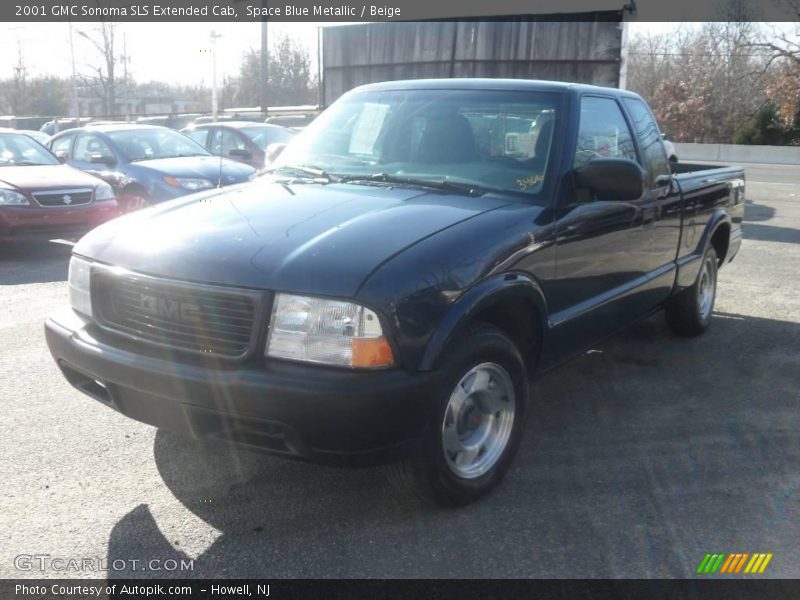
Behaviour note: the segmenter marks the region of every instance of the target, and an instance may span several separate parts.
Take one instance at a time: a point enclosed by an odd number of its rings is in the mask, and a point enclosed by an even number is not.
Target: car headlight
[[[0,205],[7,206],[26,206],[30,204],[27,198],[22,194],[12,190],[0,188]]]
[[[169,176],[165,176],[164,181],[170,185],[184,189],[194,191],[212,188],[214,185],[210,180],[199,178],[178,178]]]
[[[95,189],[95,201],[106,201],[115,199],[115,194],[113,189],[111,185],[105,182],[100,182]]]
[[[277,294],[274,303],[265,355],[270,357],[356,368],[377,368],[391,366],[394,361],[392,349],[384,335],[377,314],[370,309],[351,302],[286,294]]]
[[[90,317],[92,316],[92,308],[90,292],[90,262],[75,256],[72,256],[69,263],[68,284],[70,305],[75,311]]]

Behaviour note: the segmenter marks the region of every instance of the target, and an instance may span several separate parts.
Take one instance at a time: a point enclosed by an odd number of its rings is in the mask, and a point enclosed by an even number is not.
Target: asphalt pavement
[[[535,386],[529,422],[518,457],[502,485],[486,499],[460,510],[431,510],[396,494],[380,469],[339,470],[196,443],[125,418],[72,389],[59,373],[44,344],[43,322],[48,313],[65,304],[69,247],[48,245],[0,248],[0,539],[0,577],[106,576],[106,571],[21,570],[18,555],[87,559],[111,566],[110,576],[288,577],[691,577],[706,552],[767,552],[775,554],[764,576],[800,578],[800,167],[749,165],[744,240],[739,256],[721,272],[712,328],[702,337],[686,341],[670,334],[658,314],[541,379]],[[193,570],[164,571],[169,560],[193,560]],[[163,570],[142,570],[142,562],[159,560]]]

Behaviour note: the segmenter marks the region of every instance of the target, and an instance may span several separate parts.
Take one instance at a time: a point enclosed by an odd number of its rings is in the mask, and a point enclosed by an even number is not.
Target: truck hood
[[[168,176],[187,178],[201,178],[216,182],[221,175],[223,184],[245,181],[254,171],[252,167],[229,159],[212,156],[200,156],[196,157],[180,157],[157,159],[136,162],[132,164],[139,168],[153,171]]]
[[[198,282],[340,296],[353,296],[365,278],[385,261],[419,241],[467,219],[508,204],[509,200],[494,196],[472,197],[406,188],[394,188],[347,184],[282,184],[257,182],[179,198],[107,223],[84,237],[73,250],[78,255],[141,273]]]
[[[63,164],[57,165],[25,166],[14,166],[0,167],[0,186],[23,191],[34,191],[50,189],[75,187],[92,188],[96,187],[99,183],[98,179],[83,172]]]

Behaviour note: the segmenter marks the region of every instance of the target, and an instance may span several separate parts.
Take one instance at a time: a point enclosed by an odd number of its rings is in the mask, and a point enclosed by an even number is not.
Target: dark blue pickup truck
[[[128,417],[199,438],[231,442],[295,458],[346,465],[385,462],[392,480],[421,497],[443,505],[467,504],[494,487],[507,470],[520,442],[524,413],[537,405],[529,390],[530,380],[632,322],[663,308],[670,327],[681,336],[699,335],[710,325],[719,268],[736,256],[742,236],[744,174],[741,168],[669,164],[657,123],[641,97],[627,91],[555,82],[458,79],[384,83],[359,88],[343,96],[283,150],[268,173],[249,183],[187,196],[117,219],[91,232],[75,246],[68,277],[71,306],[46,321],[46,337],[53,356],[70,384]]]

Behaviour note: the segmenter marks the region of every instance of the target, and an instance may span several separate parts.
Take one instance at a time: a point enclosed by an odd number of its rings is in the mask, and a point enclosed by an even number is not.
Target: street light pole
[[[69,28],[69,37],[71,60],[71,68],[72,72],[71,81],[71,111],[73,116],[76,120],[76,125],[79,118],[79,111],[76,82],[77,77],[76,72],[74,46],[72,22],[70,20],[68,24]]]
[[[268,79],[269,75],[269,62],[268,55],[269,51],[268,44],[268,22],[266,18],[263,18],[261,24],[261,43],[260,54],[261,78],[259,90],[260,92],[260,100],[261,110],[265,118],[268,117],[269,91]],[[262,5],[265,9],[269,6],[267,0],[263,0]]]
[[[213,122],[217,122],[218,118],[218,103],[217,80],[217,69],[216,46],[216,41],[223,36],[217,33],[212,29],[210,36],[212,59],[212,114]]]

